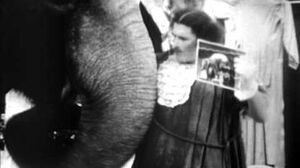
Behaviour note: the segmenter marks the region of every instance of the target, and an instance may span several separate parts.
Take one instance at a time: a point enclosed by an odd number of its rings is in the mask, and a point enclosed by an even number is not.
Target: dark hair
[[[182,9],[175,11],[171,21],[171,27],[173,27],[175,22],[176,23],[182,24],[191,28],[193,32],[197,37],[208,41],[215,42],[222,42],[224,38],[224,29],[222,25],[210,17],[204,12],[200,10],[192,9],[186,8],[188,9]]]

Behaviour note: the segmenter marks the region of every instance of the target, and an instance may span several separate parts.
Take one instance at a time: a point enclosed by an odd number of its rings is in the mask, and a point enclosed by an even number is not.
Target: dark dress
[[[157,104],[153,120],[149,130],[144,140],[141,144],[136,154],[136,158],[132,168],[245,168],[244,155],[240,132],[239,112],[243,106],[234,97],[232,91],[224,90],[217,87],[199,82],[195,82],[192,87],[189,99],[183,104],[171,108]]]

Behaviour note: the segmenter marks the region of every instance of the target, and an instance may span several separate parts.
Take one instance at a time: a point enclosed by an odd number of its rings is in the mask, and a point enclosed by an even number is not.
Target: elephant
[[[120,167],[134,152],[146,132],[151,119],[156,97],[156,61],[152,42],[149,37],[149,33],[144,23],[136,0],[66,0],[62,1],[54,0],[0,0],[0,20],[1,90],[1,104],[5,105],[5,94],[12,89],[23,94],[32,103],[32,107],[15,115],[6,122],[4,130],[5,145],[13,159],[20,168],[67,168]]]

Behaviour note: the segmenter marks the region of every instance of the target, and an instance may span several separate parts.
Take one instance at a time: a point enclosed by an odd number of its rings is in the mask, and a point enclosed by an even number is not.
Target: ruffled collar
[[[191,87],[196,79],[195,64],[181,64],[176,61],[174,57],[170,57],[169,59],[161,64],[160,65],[158,71],[158,103],[165,106],[173,108],[174,107],[181,104],[185,103],[189,98]]]

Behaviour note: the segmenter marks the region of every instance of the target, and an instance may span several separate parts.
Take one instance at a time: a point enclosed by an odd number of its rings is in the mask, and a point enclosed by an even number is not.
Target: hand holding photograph
[[[234,64],[234,58],[239,57],[246,54],[245,52],[238,50],[230,48],[220,44],[214,43],[200,39],[198,39],[197,44],[196,60],[197,74],[197,80],[231,90],[238,90],[240,86],[240,80],[239,75],[235,73]]]

